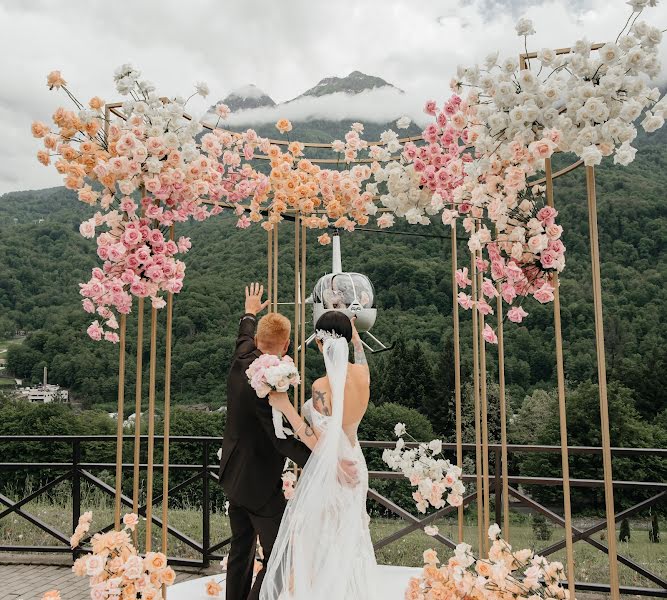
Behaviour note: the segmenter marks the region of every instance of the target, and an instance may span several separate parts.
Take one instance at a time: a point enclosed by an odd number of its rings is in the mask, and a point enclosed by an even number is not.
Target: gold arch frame
[[[594,167],[586,167],[587,202],[588,207],[600,405],[611,599],[620,600],[619,588],[607,391],[595,180]],[[472,310],[473,382],[477,508],[477,543],[480,554],[488,551],[489,542],[485,532],[490,523],[490,494],[486,346],[482,334],[486,319]],[[280,303],[278,295],[279,229],[277,225],[267,234],[267,290],[271,311],[278,311],[281,304],[294,304],[294,359],[304,377],[305,373],[305,349],[307,249],[307,228],[301,223],[299,212],[293,212],[294,222],[294,303]],[[571,508],[564,363],[559,287],[557,274],[554,278],[554,322],[564,507],[564,525],[568,586],[573,597],[575,590],[575,575]],[[148,452],[146,522],[146,552],[152,550],[152,523],[154,471],[156,354],[157,350],[157,310],[151,307],[148,413]],[[506,539],[510,539],[509,501],[510,491],[508,478],[506,388],[504,368],[505,349],[502,300],[498,297],[496,319],[498,338],[499,405],[501,425],[501,465],[503,529]],[[168,520],[171,350],[172,344],[173,294],[167,296],[165,335],[164,441],[161,551],[167,554]],[[463,466],[460,331],[460,318],[455,274],[458,267],[457,229],[453,226],[451,234],[453,326],[455,374],[456,464]],[[144,320],[144,299],[137,301],[137,342],[135,396],[135,414],[136,422],[133,453],[133,511],[139,511],[140,455]],[[117,449],[115,478],[116,482],[114,519],[118,528],[121,518],[123,435],[127,318],[121,314],[120,323]],[[534,182],[546,186],[547,205],[554,207],[553,181],[583,165],[581,159],[554,173],[548,158],[544,177]],[[482,277],[476,266],[476,254],[470,253],[470,268],[474,298],[480,298]],[[123,119],[122,102],[106,105],[105,112],[107,127],[111,113]],[[463,541],[464,505],[457,508],[458,542]],[[305,397],[305,381],[295,393],[295,404],[302,407]],[[331,144],[303,143],[305,149],[333,149]],[[537,57],[536,53],[520,54],[521,69],[527,68],[529,59]],[[339,159],[311,158],[312,163],[339,164]],[[402,138],[400,142],[421,141],[420,136]],[[288,141],[271,139],[271,144],[286,145]],[[570,47],[556,50],[557,54],[570,53]],[[357,159],[353,163],[373,162],[369,159]],[[268,160],[267,156],[257,155],[255,159]],[[174,239],[174,226],[170,230],[170,239]],[[593,51],[603,44],[594,44]]]

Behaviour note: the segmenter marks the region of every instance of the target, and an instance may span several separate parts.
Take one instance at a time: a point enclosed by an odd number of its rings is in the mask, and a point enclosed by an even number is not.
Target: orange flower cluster
[[[283,219],[283,214],[289,211],[299,211],[302,222],[311,229],[322,229],[331,225],[338,228],[352,230],[358,225],[368,224],[369,207],[372,203],[372,194],[363,190],[363,184],[371,175],[371,169],[367,166],[357,165],[348,170],[323,169],[303,156],[304,145],[295,141],[287,145],[287,152],[282,152],[281,147],[275,144],[270,145],[268,152],[271,169],[269,177],[270,187],[273,192],[267,220],[262,223],[263,229],[270,230]],[[250,221],[257,222],[263,221],[261,199],[250,203]],[[291,123],[282,119],[276,126],[282,133],[291,130]],[[327,243],[327,236],[320,236],[320,243]]]

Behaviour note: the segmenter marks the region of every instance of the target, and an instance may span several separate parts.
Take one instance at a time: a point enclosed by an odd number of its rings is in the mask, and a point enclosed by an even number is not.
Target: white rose
[[[394,429],[394,433],[396,437],[401,437],[407,433],[407,430],[405,424],[400,422],[396,424]]]
[[[518,68],[518,63],[516,59],[512,58],[508,58],[503,61],[502,68],[503,72],[510,74],[514,73]]]
[[[650,133],[655,131],[663,126],[665,121],[663,116],[654,114],[649,111],[644,119],[641,124],[646,132]]]
[[[489,527],[488,534],[489,539],[493,541],[499,538],[501,531],[500,527],[496,524],[494,524]]]
[[[542,48],[538,53],[537,58],[543,65],[548,66],[552,64],[556,59],[557,56],[554,50],[549,48]]]
[[[603,63],[609,64],[617,60],[620,55],[620,49],[616,44],[612,43],[606,43],[599,51],[599,55]]]
[[[429,449],[436,455],[441,453],[442,451],[442,442],[443,441],[435,439],[437,440],[432,440],[429,444]]]
[[[526,18],[522,18],[516,23],[515,28],[517,35],[521,37],[535,34],[535,29],[532,20]]]
[[[630,145],[630,144],[626,142],[621,145],[616,151],[614,158],[614,163],[626,166],[634,161],[637,150]]]
[[[400,129],[405,129],[409,127],[411,123],[411,119],[407,116],[403,116],[396,121],[396,126]]]
[[[208,86],[205,82],[197,82],[195,85],[196,93],[203,97],[205,97],[209,94],[210,90]]]
[[[595,145],[591,145],[584,148],[580,156],[584,161],[585,166],[595,166],[601,164],[602,159],[602,155],[599,149]]]

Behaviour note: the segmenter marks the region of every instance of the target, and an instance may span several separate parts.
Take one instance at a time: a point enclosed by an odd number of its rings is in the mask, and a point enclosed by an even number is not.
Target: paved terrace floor
[[[58,589],[63,600],[90,600],[90,592],[88,578],[78,578],[71,572],[71,564],[66,561],[58,561],[51,558],[47,560],[37,558],[32,560],[32,564],[22,564],[27,562],[26,557],[13,557],[1,556],[0,561],[0,600],[40,600],[47,590]],[[177,570],[177,583],[204,576],[217,574],[219,570],[219,565],[217,571],[213,569],[205,570]]]

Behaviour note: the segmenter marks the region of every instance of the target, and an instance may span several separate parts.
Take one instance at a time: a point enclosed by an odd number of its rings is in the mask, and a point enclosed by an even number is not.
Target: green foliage
[[[532,515],[531,524],[534,537],[538,540],[543,541],[548,541],[552,535],[552,528],[544,515],[540,513]]]

